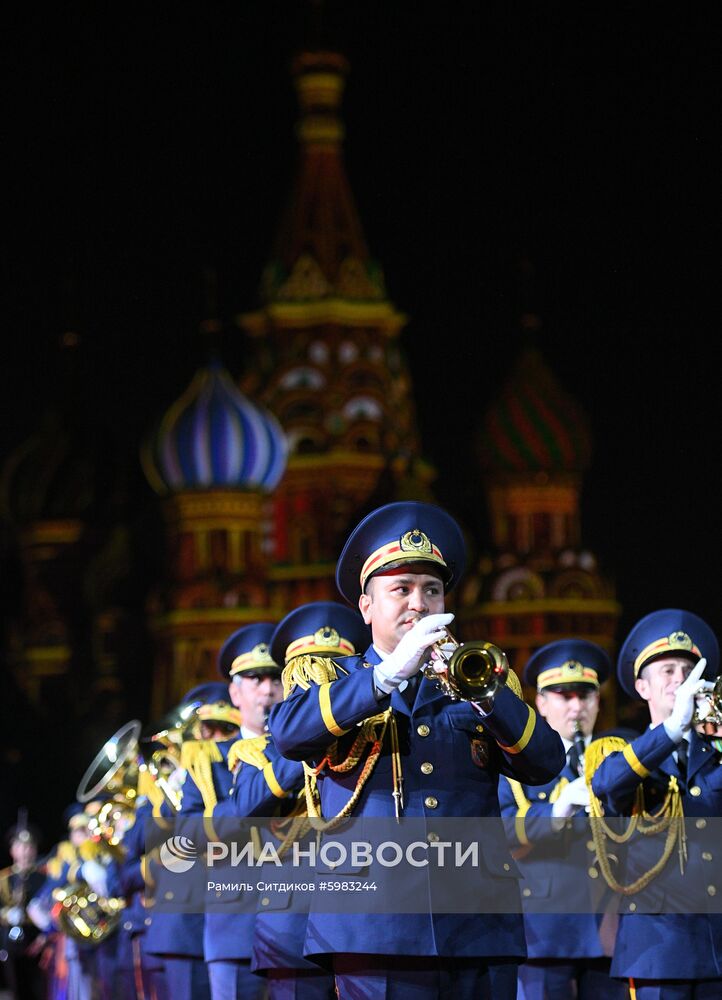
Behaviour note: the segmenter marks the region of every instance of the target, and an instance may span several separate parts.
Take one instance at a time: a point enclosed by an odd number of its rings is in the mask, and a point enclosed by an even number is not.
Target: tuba
[[[118,796],[125,798],[131,807],[137,793],[139,739],[141,724],[138,720],[131,720],[119,729],[103,746],[91,763],[82,777],[76,792],[76,800],[84,804],[96,798],[102,793],[107,798]]]
[[[74,939],[88,944],[97,945],[107,938],[116,929],[125,906],[125,900],[121,897],[111,897],[99,896],[82,880],[76,880],[63,887],[52,889],[52,897],[55,902],[53,912],[60,931]]]
[[[446,638],[432,645],[438,659],[445,663],[445,671],[438,673],[430,660],[422,666],[423,675],[436,682],[444,693],[453,700],[478,701],[493,697],[501,686],[505,684],[509,675],[509,664],[506,654],[497,646],[489,642],[479,641],[460,643],[447,631]],[[449,646],[454,648],[450,653]]]

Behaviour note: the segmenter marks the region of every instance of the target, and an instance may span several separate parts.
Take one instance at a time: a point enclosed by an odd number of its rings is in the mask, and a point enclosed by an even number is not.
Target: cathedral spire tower
[[[288,438],[290,451],[286,475],[274,496],[276,570],[284,604],[334,597],[333,565],[350,524],[371,504],[394,498],[399,482],[411,475],[427,484],[432,475],[421,459],[409,376],[397,340],[406,320],[387,297],[382,271],[370,254],[345,169],[342,146],[344,133],[340,104],[349,67],[345,57],[330,51],[307,51],[295,58],[292,68],[300,109],[298,124],[299,160],[291,197],[262,281],[260,310],[241,317],[241,325],[256,342],[257,351],[249,380],[242,385],[277,416]]]

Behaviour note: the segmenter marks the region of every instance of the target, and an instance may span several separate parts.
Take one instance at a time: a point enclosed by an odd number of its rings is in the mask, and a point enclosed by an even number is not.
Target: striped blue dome
[[[238,389],[225,367],[217,360],[199,370],[187,390],[168,410],[143,450],[142,459],[145,473],[153,489],[160,494],[193,489],[240,488],[270,492],[276,487],[285,470],[288,449],[285,435],[278,421],[267,411],[250,402]]]

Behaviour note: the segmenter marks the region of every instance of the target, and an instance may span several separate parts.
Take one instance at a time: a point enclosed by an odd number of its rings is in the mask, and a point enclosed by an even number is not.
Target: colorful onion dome
[[[98,466],[102,459],[102,446],[95,440],[91,428],[86,434],[79,426],[74,426],[59,411],[49,410],[41,418],[39,428],[16,448],[7,458],[0,474],[0,513],[14,524],[21,525],[40,520],[84,519],[88,516],[102,490],[98,489],[99,472]]]
[[[495,471],[527,472],[546,471],[580,471],[588,466],[591,452],[591,440],[586,417],[577,403],[559,384],[537,349],[528,347],[520,357],[513,372],[486,416],[482,428],[480,454],[482,468]]]
[[[288,448],[285,435],[280,425],[270,412],[250,402],[240,391],[223,365],[214,359],[209,365],[199,370],[186,391],[168,410],[142,449],[141,458],[146,476],[154,490],[160,494],[188,490],[223,488],[237,488],[270,492],[276,487],[285,470]]]

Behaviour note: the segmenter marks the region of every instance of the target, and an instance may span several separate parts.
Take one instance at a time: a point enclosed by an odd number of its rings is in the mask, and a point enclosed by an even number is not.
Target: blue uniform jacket
[[[378,701],[369,664],[380,662],[372,646],[365,655],[338,659],[339,679],[304,690],[298,687],[271,712],[270,727],[280,753],[295,760],[319,761],[334,738],[338,740],[340,757],[354,739],[356,724],[392,706],[397,722],[402,759],[406,817],[426,817],[432,837],[435,817],[500,817],[497,789],[500,772],[532,784],[550,780],[564,766],[564,748],[558,735],[534,711],[505,687],[497,694],[492,713],[482,719],[467,702],[451,702],[434,681],[421,679],[412,711],[398,691]],[[375,914],[371,921],[357,915],[310,913],[305,954],[353,953],[472,957],[481,956],[525,956],[525,947],[520,913],[478,914]],[[394,817],[392,756],[386,743],[351,815],[359,817]],[[322,770],[318,777],[323,817],[335,816],[345,807],[355,788],[362,762],[346,775]],[[486,871],[480,875],[479,893],[507,895],[510,881],[519,875],[508,851],[486,853],[481,843]]]
[[[588,820],[584,817],[572,818],[559,830],[554,829],[551,822],[553,804],[564,785],[579,777],[567,762],[560,774],[544,785],[532,786],[504,777],[499,784],[499,799],[502,814],[505,818],[508,837],[523,878],[521,885],[524,908],[524,925],[529,959],[599,958],[606,954],[600,937],[601,914],[590,912],[590,890],[598,890],[598,870],[592,866],[595,856]],[[567,913],[558,913],[560,900],[569,907]],[[557,911],[544,914],[545,900]],[[593,884],[589,871],[596,873]]]
[[[266,762],[264,766],[260,753],[257,764],[240,762],[228,800],[218,804],[213,816],[267,817],[288,812],[295,802],[296,795],[303,786],[303,764],[281,757],[270,734],[255,741]],[[265,898],[266,909],[260,910],[256,917],[252,963],[252,969],[259,972],[271,969],[304,969],[319,972],[319,967],[302,957],[307,921],[306,914],[287,912],[292,902],[292,889],[285,894],[279,893]]]
[[[252,930],[252,918],[244,915],[227,915],[221,918],[220,914],[200,913],[152,913],[147,935],[147,950],[154,954],[169,954],[206,960],[242,958],[250,957]],[[228,752],[235,739],[216,742],[223,759],[211,763],[211,771],[214,788],[219,800],[228,794],[232,780],[227,764]],[[183,784],[180,815],[201,815],[206,811],[202,795],[189,771]]]
[[[593,792],[601,800],[607,816],[629,816],[638,786],[643,783],[646,810],[654,811],[666,795],[671,776],[680,784],[684,814],[703,837],[707,817],[722,816],[722,769],[719,756],[709,744],[695,733],[691,733],[686,781],[680,773],[673,752],[677,747],[660,725],[647,731],[618,752],[611,753],[598,767],[592,781]],[[719,977],[722,973],[722,915],[717,913],[634,913],[634,896],[623,901],[611,972],[615,976],[657,979],[703,979]],[[719,882],[719,850],[702,850],[694,836],[687,844],[688,858],[685,875],[680,874],[676,851],[670,858],[663,873],[644,890],[645,900],[664,908],[666,901],[684,893],[684,879],[702,879],[707,883],[710,901],[722,888]],[[626,883],[630,883],[659,858],[659,842],[647,845],[639,842],[654,839],[637,837],[627,852]]]

